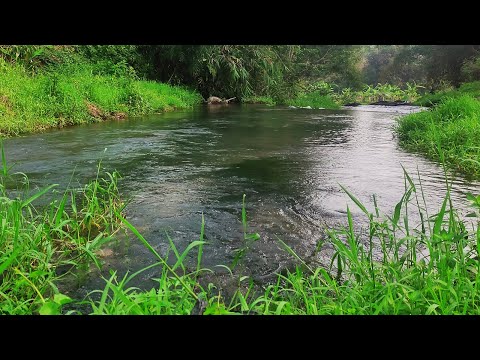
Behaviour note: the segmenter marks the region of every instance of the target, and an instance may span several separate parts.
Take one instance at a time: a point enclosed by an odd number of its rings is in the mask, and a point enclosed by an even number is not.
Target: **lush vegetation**
[[[202,245],[202,237],[181,255],[174,266],[163,271],[157,288],[145,292],[128,286],[128,282],[136,273],[118,280],[115,273],[107,280],[100,301],[91,301],[94,314],[170,314],[174,313],[233,314],[469,314],[478,314],[480,310],[479,264],[480,236],[478,222],[468,230],[469,224],[459,219],[451,204],[448,191],[439,212],[429,216],[421,189],[416,188],[409,175],[405,173],[407,187],[405,193],[390,216],[381,214],[377,207],[372,213],[357,199],[345,189],[345,191],[369,219],[368,229],[355,230],[350,211],[347,207],[347,227],[342,229],[328,229],[329,240],[318,244],[318,250],[328,242],[334,247],[335,251],[329,268],[305,262],[280,240],[280,244],[299,262],[296,268],[279,275],[275,282],[256,290],[248,277],[239,277],[239,288],[230,300],[214,293],[215,284],[210,283],[195,294],[190,290],[199,286],[195,281],[201,269],[185,273],[185,268],[182,273],[183,285],[173,270],[181,266],[185,253],[194,247]],[[409,228],[408,213],[412,211],[412,202],[423,220],[416,228]],[[479,217],[480,197],[467,194],[473,210],[471,216]],[[145,239],[128,223],[124,221],[148,247]],[[157,265],[165,267],[164,260],[157,254],[159,261]],[[380,255],[372,250],[374,246],[381,250]]]
[[[0,45],[0,133],[13,134],[46,128],[119,117],[190,106],[210,96],[217,96],[247,103],[283,104],[301,107],[334,108],[347,103],[370,103],[376,101],[414,101],[426,93],[431,93],[418,101],[420,105],[432,104],[462,82],[479,80],[478,45],[429,46],[425,45],[360,46],[228,45],[160,45],[156,46],[130,45],[84,45],[78,46]]]
[[[444,161],[454,169],[462,172],[471,177],[480,177],[480,102],[471,96],[463,94],[455,97],[447,97],[431,110],[413,114],[400,118],[397,130],[401,143],[410,149],[424,153],[430,158],[440,161]]]
[[[333,98],[327,95],[322,95],[317,92],[313,92],[303,95],[299,96],[296,98],[288,102],[288,105],[292,106],[301,107],[307,107],[319,109],[336,109],[340,106],[335,102]]]
[[[452,86],[448,86],[437,92],[433,93],[426,94],[418,99],[414,104],[421,106],[428,106],[428,107],[436,105],[440,103],[444,100],[448,98],[458,98],[464,95],[469,95],[479,100],[480,98],[480,81],[476,81],[474,82],[470,82],[464,83],[457,88],[453,88]]]
[[[119,220],[118,215],[126,205],[119,196],[117,185],[118,173],[106,173],[103,178],[98,171],[96,177],[82,189],[71,188],[61,192],[55,192],[55,183],[44,189],[31,189],[27,175],[22,173],[12,173],[8,167],[2,146],[2,169],[0,176],[0,314],[28,314],[37,313],[46,314],[58,312],[61,305],[71,300],[59,293],[55,281],[71,268],[90,260],[99,265],[96,253],[104,243],[111,240],[118,228]],[[54,197],[48,200],[49,195]],[[11,190],[12,186],[18,185]]]
[[[181,87],[145,80],[138,80],[130,68],[123,63],[112,65],[111,74],[102,69],[102,64],[75,63],[65,63],[48,67],[34,73],[25,65],[14,63],[8,63],[0,57],[0,134],[8,136],[50,128],[113,119],[121,119],[128,115],[137,115],[189,107],[202,101],[201,97],[198,93]]]

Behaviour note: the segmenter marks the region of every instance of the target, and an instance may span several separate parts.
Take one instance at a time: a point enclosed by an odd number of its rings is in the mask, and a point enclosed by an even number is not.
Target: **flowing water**
[[[127,217],[157,250],[165,254],[168,248],[167,233],[180,250],[199,238],[202,212],[205,218],[205,237],[209,244],[204,248],[203,265],[212,268],[219,264],[229,265],[234,259],[233,251],[243,246],[243,231],[241,219],[242,195],[246,194],[248,232],[258,232],[261,236],[242,261],[242,271],[261,279],[288,262],[291,257],[280,247],[277,236],[303,256],[308,256],[324,236],[324,226],[340,226],[346,223],[346,208],[348,203],[358,226],[366,225],[366,219],[340,188],[341,183],[373,212],[372,194],[376,195],[379,208],[389,216],[405,190],[402,164],[418,185],[417,169],[420,174],[424,192],[431,214],[438,210],[447,191],[442,166],[399,148],[393,129],[396,117],[420,109],[413,107],[360,106],[356,108],[333,110],[296,109],[255,105],[231,106],[203,106],[189,110],[68,128],[6,140],[5,147],[8,162],[15,165],[14,170],[26,173],[34,187],[57,183],[65,187],[73,177],[73,187],[94,179],[98,162],[102,158],[102,171],[118,170],[123,177],[120,182],[121,193],[132,199],[126,210]],[[133,238],[112,244],[110,255],[105,257],[104,276],[111,267],[121,272],[137,270],[152,263],[155,259]],[[465,196],[467,191],[479,194],[480,186],[457,176],[453,181],[452,200],[464,212],[468,211]],[[84,291],[103,286],[103,280],[94,272],[79,283]],[[139,276],[137,284],[146,283],[156,273],[152,270]],[[331,252],[328,247],[320,255],[320,260],[327,262]]]

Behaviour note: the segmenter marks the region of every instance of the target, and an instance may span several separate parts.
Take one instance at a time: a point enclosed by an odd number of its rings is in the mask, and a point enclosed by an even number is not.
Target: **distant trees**
[[[267,96],[279,101],[291,98],[312,88],[311,84],[328,83],[337,92],[345,88],[360,89],[366,84],[373,85],[387,83],[403,87],[409,82],[423,85],[432,90],[449,85],[457,85],[463,81],[480,80],[480,45],[283,45],[76,45],[0,45],[0,60],[22,64],[33,71],[64,62],[77,63],[86,62],[93,63],[96,73],[115,75],[119,74],[161,81],[177,85],[182,84],[198,90],[205,99],[210,95],[241,98],[251,96]]]
[[[185,84],[195,87],[205,97],[212,95],[227,97],[235,96],[239,98],[251,95],[275,95],[279,88],[285,88],[284,83],[292,79],[290,75],[295,56],[298,47],[285,45],[277,46],[255,45],[161,45],[157,46],[142,46],[138,49],[153,65],[148,75],[161,81],[177,84]]]
[[[383,83],[402,84],[413,81],[419,83],[428,84],[433,90],[444,82],[457,86],[463,81],[480,80],[480,64],[477,59],[480,55],[480,45],[376,45],[365,47],[365,56],[364,79],[367,84]]]
[[[336,84],[340,87],[359,87],[362,83],[361,64],[363,56],[363,47],[356,45],[309,45],[299,47],[299,51],[295,68],[295,73],[297,77],[308,82],[317,81],[323,81]]]

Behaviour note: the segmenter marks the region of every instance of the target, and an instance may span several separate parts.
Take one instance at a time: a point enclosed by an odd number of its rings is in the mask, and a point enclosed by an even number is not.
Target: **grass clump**
[[[423,153],[433,160],[443,161],[455,171],[459,171],[470,177],[480,178],[480,102],[471,96],[465,94],[455,98],[447,97],[431,110],[408,115],[399,119],[397,129],[401,144],[409,149]]]
[[[125,205],[119,197],[117,185],[118,173],[107,173],[105,178],[100,178],[98,172],[96,179],[81,189],[68,189],[62,193],[54,193],[59,197],[48,202],[44,199],[55,191],[56,184],[40,190],[31,190],[27,175],[13,172],[8,168],[2,146],[2,167],[0,178],[0,314],[12,314],[59,313],[61,305],[73,300],[60,293],[55,283],[59,276],[56,271],[61,268],[74,268],[86,260],[99,264],[95,252],[104,243],[111,240],[120,225],[116,213],[121,212]],[[36,206],[42,199],[45,204]],[[18,186],[11,190],[13,184]]]
[[[310,93],[306,93],[286,102],[287,105],[299,107],[305,107],[310,106],[311,108],[338,109],[339,106],[330,95],[323,95],[319,92],[312,92]]]

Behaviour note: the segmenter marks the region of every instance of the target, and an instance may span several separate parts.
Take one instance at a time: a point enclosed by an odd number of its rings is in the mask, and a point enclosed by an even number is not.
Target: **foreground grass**
[[[329,241],[334,247],[335,251],[330,268],[308,264],[294,253],[285,243],[279,241],[299,263],[295,270],[278,275],[276,282],[265,286],[260,292],[252,290],[252,286],[237,291],[228,303],[220,295],[212,296],[210,290],[214,284],[205,290],[195,282],[197,272],[186,273],[181,277],[187,283],[186,287],[164,269],[158,287],[147,292],[127,287],[128,277],[117,282],[115,274],[107,280],[107,285],[102,292],[102,301],[91,301],[95,314],[187,314],[194,310],[194,304],[203,304],[204,314],[369,314],[480,314],[480,298],[479,269],[480,233],[477,220],[469,232],[466,223],[460,220],[452,207],[448,190],[441,208],[433,216],[429,216],[425,202],[420,206],[422,195],[406,173],[407,186],[405,193],[390,216],[381,214],[377,207],[372,213],[357,199],[345,189],[344,190],[368,217],[370,225],[367,229],[355,230],[350,211],[347,207],[348,226],[343,229],[328,229]],[[408,228],[408,215],[413,202],[423,221],[418,228]],[[475,211],[471,216],[479,216],[480,197],[468,196]],[[193,288],[201,289],[194,296],[189,294]],[[185,253],[178,257],[177,266],[181,263]],[[380,253],[372,251],[374,246],[380,249]],[[426,249],[422,255],[419,251],[420,247]],[[140,239],[147,242],[136,232]]]
[[[441,208],[430,214],[421,188],[416,187],[409,175],[405,173],[405,192],[391,213],[383,214],[377,206],[371,211],[346,189],[342,188],[367,217],[369,226],[360,229],[355,225],[350,210],[347,206],[346,227],[325,229],[328,237],[317,244],[317,252],[327,243],[334,247],[334,253],[329,266],[302,259],[279,238],[279,243],[298,262],[296,268],[278,274],[273,283],[255,287],[249,276],[238,276],[238,290],[227,299],[219,292],[215,283],[202,281],[202,275],[212,270],[202,267],[205,222],[202,216],[199,236],[184,249],[178,249],[170,238],[170,251],[177,260],[168,262],[169,254],[161,255],[122,214],[123,204],[118,196],[117,176],[114,172],[103,179],[98,176],[81,191],[66,190],[39,211],[32,205],[52,191],[52,186],[31,194],[26,176],[20,174],[23,182],[10,175],[3,156],[1,177],[0,230],[0,314],[57,314],[61,313],[86,314],[373,314],[480,314],[480,264],[478,260],[480,249],[480,230],[478,223],[480,196],[466,194],[472,208],[471,222],[460,219],[452,205],[447,184],[446,195]],[[105,287],[89,294],[86,299],[72,299],[60,293],[56,285],[60,277],[56,271],[61,266],[69,265],[73,268],[87,261],[102,266],[95,254],[102,244],[110,240],[122,224],[156,257],[155,263],[135,273],[121,276],[113,270],[105,280]],[[161,271],[155,287],[145,290],[129,286],[130,281],[143,272],[155,267]],[[244,228],[244,245],[236,253],[233,269],[260,236],[248,232],[245,196],[241,215]],[[64,310],[67,303],[79,304],[87,301],[90,310]],[[415,210],[422,222],[413,228],[408,219]],[[16,192],[6,191],[13,183],[20,184]],[[185,261],[193,256],[196,261],[193,266]]]
[[[128,115],[135,115],[172,110],[176,108],[185,108],[201,102],[202,98],[198,93],[185,89],[151,81],[137,80],[127,74],[107,75],[98,72],[95,66],[87,64],[68,64],[60,65],[34,75],[21,66],[7,63],[0,58],[0,135],[11,136],[29,132],[39,131],[49,128],[100,121],[108,119],[122,118]]]
[[[55,198],[39,211],[34,204],[54,192],[55,184],[41,190],[31,191],[26,174],[17,173],[9,174],[2,147],[2,169],[0,179],[0,314],[57,313],[61,305],[72,300],[58,292],[55,282],[60,277],[57,273],[60,268],[72,269],[88,259],[99,265],[95,252],[101,245],[110,240],[118,228],[119,223],[116,213],[122,211],[124,204],[119,198],[117,185],[118,173],[107,173],[105,178],[100,178],[98,172],[96,178],[82,189],[69,189],[62,193],[55,193]],[[12,184],[19,184],[14,190],[8,190],[7,185],[12,188]]]
[[[412,150],[424,153],[430,158],[439,161],[443,161],[453,169],[462,172],[470,177],[480,178],[480,101],[469,95],[463,95],[453,98],[449,97],[445,98],[436,106],[429,111],[412,114],[399,119],[397,130],[402,145]]]

